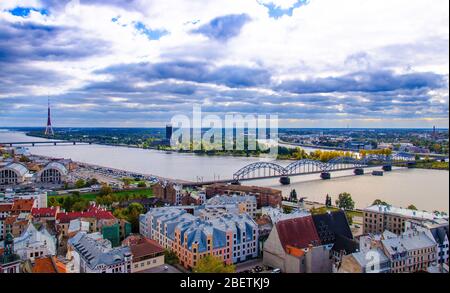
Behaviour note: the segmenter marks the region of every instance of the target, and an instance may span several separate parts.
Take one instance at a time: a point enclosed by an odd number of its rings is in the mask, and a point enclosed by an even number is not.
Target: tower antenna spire
[[[45,134],[47,136],[54,136],[54,133],[51,122],[51,114],[50,105],[49,96],[48,98],[48,111],[47,124],[44,135]]]

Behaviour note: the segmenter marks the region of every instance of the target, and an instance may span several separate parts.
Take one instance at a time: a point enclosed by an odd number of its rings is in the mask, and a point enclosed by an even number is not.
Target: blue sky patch
[[[158,40],[162,37],[169,34],[169,33],[167,30],[163,29],[153,29],[146,27],[143,23],[139,22],[136,22],[134,26],[137,31],[144,34],[151,40]]]
[[[29,16],[30,12],[33,11],[39,12],[42,15],[49,15],[49,11],[45,9],[41,9],[26,7],[17,7],[8,11],[13,15],[22,17],[26,17]]]
[[[262,5],[268,9],[269,16],[272,18],[277,19],[285,15],[292,16],[294,10],[309,3],[309,0],[299,0],[292,6],[288,8],[282,8],[271,2],[269,3],[262,3],[258,1],[259,4]]]

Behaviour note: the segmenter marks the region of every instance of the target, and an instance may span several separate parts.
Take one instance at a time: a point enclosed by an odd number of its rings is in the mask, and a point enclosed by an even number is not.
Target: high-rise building
[[[166,127],[166,139],[169,140],[171,139],[173,131],[173,128],[171,124],[167,124]]]

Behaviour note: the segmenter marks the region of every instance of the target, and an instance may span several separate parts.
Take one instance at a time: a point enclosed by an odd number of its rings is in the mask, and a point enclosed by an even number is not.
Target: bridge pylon
[[[283,185],[289,185],[290,183],[290,178],[287,176],[281,176],[279,182]]]
[[[327,180],[331,179],[331,174],[328,172],[322,172],[320,176],[323,180]]]
[[[383,171],[387,172],[392,171],[392,165],[385,165],[382,167]]]

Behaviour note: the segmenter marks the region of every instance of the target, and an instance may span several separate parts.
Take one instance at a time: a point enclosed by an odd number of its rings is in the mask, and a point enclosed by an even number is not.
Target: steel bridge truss
[[[361,168],[380,165],[390,165],[400,163],[407,163],[415,161],[414,155],[403,153],[398,153],[391,156],[385,155],[369,155],[359,159],[345,156],[335,158],[327,162],[305,159],[293,162],[285,167],[271,162],[258,162],[250,164],[242,168],[233,174],[233,179],[236,180],[277,177],[333,171]]]

